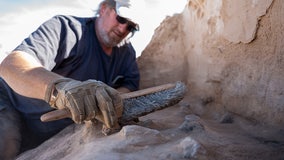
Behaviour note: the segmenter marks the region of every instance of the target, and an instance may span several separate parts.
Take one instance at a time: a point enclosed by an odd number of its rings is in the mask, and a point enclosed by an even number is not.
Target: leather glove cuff
[[[63,82],[68,82],[72,80],[73,79],[67,78],[61,78],[59,79],[58,79],[49,84],[48,84],[45,94],[44,100],[49,104],[51,105],[49,106],[54,106],[55,101],[57,96],[57,92],[58,93],[55,86],[60,83]]]

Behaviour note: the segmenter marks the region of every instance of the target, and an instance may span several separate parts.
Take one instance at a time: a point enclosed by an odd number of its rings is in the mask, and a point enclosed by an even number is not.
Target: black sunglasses
[[[139,25],[134,23],[135,22],[130,21],[126,18],[122,17],[118,15],[117,14],[116,19],[120,24],[126,24],[127,22],[127,30],[131,32],[138,31],[139,29]]]

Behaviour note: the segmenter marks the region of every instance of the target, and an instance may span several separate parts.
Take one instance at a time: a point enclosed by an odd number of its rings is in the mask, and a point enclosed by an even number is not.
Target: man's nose
[[[119,22],[118,28],[121,33],[124,33],[129,32],[127,28],[128,26],[128,24],[127,23],[123,24],[120,24]]]

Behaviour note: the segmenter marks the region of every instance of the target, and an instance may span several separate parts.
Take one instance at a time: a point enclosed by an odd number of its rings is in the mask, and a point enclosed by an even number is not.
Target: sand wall
[[[156,30],[152,40],[138,59],[139,66],[141,70],[141,88],[179,80],[186,82],[189,88],[189,96],[198,101],[204,102],[202,114],[208,114],[213,111],[224,112],[230,112],[265,123],[272,124],[284,124],[284,43],[282,42],[284,38],[284,20],[282,17],[284,14],[284,1],[277,0],[190,0],[182,13],[166,18]]]

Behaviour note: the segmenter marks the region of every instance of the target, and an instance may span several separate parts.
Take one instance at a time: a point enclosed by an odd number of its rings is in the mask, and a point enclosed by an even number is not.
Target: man
[[[137,90],[139,86],[139,73],[136,61],[135,52],[131,44],[126,41],[140,28],[131,16],[123,14],[131,11],[133,1],[125,0],[105,0],[100,3],[96,17],[88,18],[82,18],[71,16],[56,16],[44,23],[34,32],[27,38],[10,54],[2,61],[0,68],[0,92],[0,123],[13,123],[8,127],[0,126],[0,133],[1,137],[5,137],[6,141],[0,139],[0,159],[9,159],[17,154],[20,140],[22,144],[21,151],[35,147],[61,130],[74,122],[80,124],[88,120],[98,120],[103,123],[106,128],[118,127],[118,118],[122,113],[122,101],[119,95],[120,92],[128,92]],[[72,119],[65,119],[52,122],[40,122],[40,116],[45,113],[57,109],[67,108],[69,109],[72,115]],[[15,135],[5,132],[9,129],[14,131]],[[21,129],[22,139],[16,132]],[[7,120],[1,120],[1,117],[7,117]],[[13,110],[19,113],[19,118]],[[18,121],[22,122],[20,127]],[[8,144],[12,146],[9,149]]]

